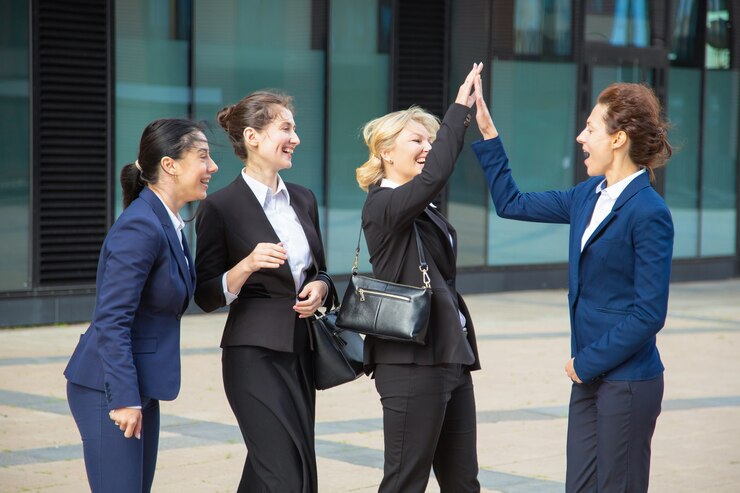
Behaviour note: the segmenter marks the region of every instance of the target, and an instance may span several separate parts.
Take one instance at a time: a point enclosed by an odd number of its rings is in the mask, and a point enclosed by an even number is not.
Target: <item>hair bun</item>
[[[216,116],[219,124],[224,130],[229,131],[229,121],[232,113],[236,105],[228,105],[219,110]]]

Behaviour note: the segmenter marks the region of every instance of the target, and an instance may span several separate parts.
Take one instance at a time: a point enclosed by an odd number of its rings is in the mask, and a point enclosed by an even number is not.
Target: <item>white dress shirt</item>
[[[646,172],[645,168],[638,171],[624,178],[615,184],[605,187],[606,183],[606,179],[602,180],[596,187],[595,192],[599,197],[597,201],[589,224],[585,230],[581,242],[581,252],[586,243],[593,233],[603,221],[611,212],[619,196],[634,179],[641,174]]]
[[[386,178],[383,178],[380,184],[381,187],[390,188],[396,188],[400,186],[400,185]],[[466,331],[466,319],[463,313],[458,309],[459,319],[462,327]],[[452,235],[448,231],[448,237],[454,252],[454,243]],[[429,205],[436,208],[431,202]]]
[[[273,194],[271,188],[248,175],[243,170],[241,175],[260,203],[267,218],[287,252],[288,261],[297,294],[300,290],[306,277],[306,272],[313,263],[313,257],[305,233],[295,212],[290,203],[290,196],[285,184],[279,175],[277,191]],[[222,279],[223,289],[227,305],[232,303],[238,297],[238,293],[229,293],[227,285],[225,272]]]

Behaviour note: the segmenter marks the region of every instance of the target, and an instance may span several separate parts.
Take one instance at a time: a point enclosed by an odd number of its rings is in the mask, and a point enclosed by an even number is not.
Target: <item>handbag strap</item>
[[[425,288],[431,288],[431,282],[428,273],[428,265],[425,259],[423,246],[416,224],[414,222],[413,225],[419,258],[419,269],[422,275],[422,282]],[[362,226],[361,226],[355,253],[354,263],[353,265],[352,272],[353,276],[358,274],[358,264],[360,249],[360,244],[363,231]]]

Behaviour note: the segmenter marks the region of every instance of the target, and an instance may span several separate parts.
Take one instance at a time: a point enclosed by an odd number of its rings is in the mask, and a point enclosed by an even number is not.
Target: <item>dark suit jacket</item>
[[[261,205],[240,174],[231,184],[209,196],[200,203],[196,221],[197,249],[195,266],[198,277],[195,293],[195,301],[206,313],[226,305],[222,284],[222,275],[251,253],[259,242],[280,242]],[[247,345],[258,346],[278,351],[293,352],[296,314],[292,308],[296,300],[296,290],[288,262],[275,269],[263,269],[251,275],[241,289],[238,299],[231,304],[220,347]],[[315,263],[308,273],[306,283],[323,277],[326,269],[316,198],[310,190],[295,184],[286,183],[291,203],[306,235]],[[326,299],[331,300],[331,292]]]
[[[433,291],[427,341],[426,346],[382,340],[370,336],[365,339],[365,366],[368,373],[372,371],[376,363],[395,363],[429,365],[448,363],[460,363],[475,369],[480,369],[473,323],[465,303],[455,288],[457,239],[455,229],[439,212],[428,207],[448,181],[462,147],[469,109],[465,105],[453,104],[447,112],[430,151],[422,172],[407,183],[394,189],[371,185],[362,213],[362,225],[367,241],[374,275],[380,279],[404,284],[422,286],[422,279],[419,267],[419,257],[412,225],[417,225],[422,241]],[[467,336],[463,331],[457,310],[463,313],[467,321]],[[449,242],[451,234],[456,248]]]
[[[500,138],[474,142],[473,148],[484,170],[498,215],[508,218],[531,221],[570,224],[569,259],[569,302],[572,332],[571,345],[577,374],[584,383],[599,378],[610,380],[646,380],[662,374],[663,368],[656,345],[656,334],[664,325],[666,318],[674,232],[671,214],[663,199],[651,186],[646,173],[635,178],[620,195],[611,212],[596,229],[581,251],[582,236],[589,223],[598,198],[594,190],[603,177],[593,177],[568,190],[533,193],[521,193],[511,175],[507,157]]]
[[[70,382],[106,392],[109,409],[141,405],[141,396],[161,400],[172,400],[177,396],[180,386],[180,319],[192,295],[195,280],[189,251],[184,252],[165,207],[154,193],[146,187],[116,221],[107,235],[100,253],[96,281],[96,303],[92,323],[83,335],[64,373]]]

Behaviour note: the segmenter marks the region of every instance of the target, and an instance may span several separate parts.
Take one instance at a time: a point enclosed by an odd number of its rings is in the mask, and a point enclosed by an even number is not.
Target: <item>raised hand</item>
[[[486,140],[497,137],[499,134],[492,120],[490,113],[483,97],[482,84],[480,77],[477,77],[474,83],[474,94],[476,105],[476,120],[480,131],[484,139]]]
[[[470,108],[476,100],[473,90],[474,84],[476,79],[480,80],[480,74],[483,67],[483,63],[474,63],[472,68],[462,85],[460,87],[455,102],[466,106]]]

